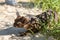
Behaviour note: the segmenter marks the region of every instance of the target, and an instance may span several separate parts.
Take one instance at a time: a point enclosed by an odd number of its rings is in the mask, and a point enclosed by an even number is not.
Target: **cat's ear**
[[[18,10],[16,8],[16,13],[17,17],[21,17],[19,14]]]

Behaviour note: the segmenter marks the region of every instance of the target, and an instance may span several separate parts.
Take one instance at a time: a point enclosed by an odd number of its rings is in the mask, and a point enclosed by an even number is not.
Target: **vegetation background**
[[[54,21],[54,18],[51,19],[51,21],[50,21],[50,26],[47,26],[45,25],[45,27],[43,31],[49,34],[48,35],[53,35],[54,37],[57,38],[57,40],[60,40],[60,36],[59,35],[60,35],[60,0],[34,0],[35,5],[37,8],[42,8],[42,10],[48,10],[48,9],[51,9],[56,12],[57,15],[56,17],[58,16],[58,21],[56,22],[56,21]],[[49,30],[49,32],[47,32]],[[52,13],[53,14],[53,13]],[[53,15],[52,16],[53,16]],[[57,19],[56,19],[57,20]],[[49,24],[48,25],[49,25]],[[49,27],[49,28],[48,28]]]

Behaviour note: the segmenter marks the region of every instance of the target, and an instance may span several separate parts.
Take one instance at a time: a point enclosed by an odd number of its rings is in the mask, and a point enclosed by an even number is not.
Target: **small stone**
[[[17,4],[16,0],[5,0],[5,3],[9,5],[17,5]]]
[[[53,38],[53,36],[51,36],[47,39],[50,40],[57,40]]]

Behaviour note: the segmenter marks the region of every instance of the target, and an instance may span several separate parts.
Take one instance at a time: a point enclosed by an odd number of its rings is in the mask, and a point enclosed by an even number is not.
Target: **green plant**
[[[36,7],[40,6],[41,8],[41,5],[43,10],[50,9],[51,9],[58,12],[60,11],[60,0],[34,0],[34,3]]]
[[[60,36],[60,19],[59,15],[60,17],[59,11],[60,13],[60,0],[35,0],[34,2],[36,7],[41,7],[42,5],[42,10],[46,10],[51,9],[58,14],[58,21],[56,23],[54,20],[53,15],[51,16],[52,18],[49,24],[45,25],[43,22],[42,24],[44,27],[42,31],[44,32],[42,33],[46,33],[46,34],[54,36],[56,38],[58,39],[56,40],[59,40],[60,38],[59,34]],[[53,13],[52,12],[52,14],[53,14]],[[57,20],[57,19],[56,18],[56,20]]]

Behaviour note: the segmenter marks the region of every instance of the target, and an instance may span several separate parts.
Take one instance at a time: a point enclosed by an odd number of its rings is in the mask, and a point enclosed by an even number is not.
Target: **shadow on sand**
[[[30,2],[18,2],[19,5],[25,8],[34,8],[34,3]]]
[[[0,2],[0,5],[4,5],[6,3],[4,2]]]
[[[21,28],[10,27],[10,28],[4,29],[4,30],[0,30],[0,36],[7,36],[7,35],[10,35],[13,34],[16,35],[17,37],[19,37],[18,33],[19,34],[19,32],[25,32],[26,30]],[[32,40],[45,40],[45,37],[44,36],[41,36],[41,34],[40,34],[40,37],[32,36],[32,37],[31,36],[26,36],[27,37],[23,36],[20,39],[24,40],[24,38],[27,38],[27,40],[29,39],[29,40],[32,39]],[[19,40],[19,39],[14,37],[12,39],[16,38],[15,39],[18,39]],[[29,38],[30,37],[30,38]],[[26,40],[26,39],[25,40]]]
[[[34,3],[30,2],[18,2],[17,5],[14,6],[18,6],[26,8],[33,8],[34,7]],[[5,2],[1,2],[0,5],[2,5],[6,4]],[[14,5],[7,4],[7,5],[13,6]]]
[[[20,33],[21,32],[25,32],[26,30],[22,28],[19,28],[12,27],[2,30],[0,30],[0,35],[8,35],[15,34],[16,35]]]

